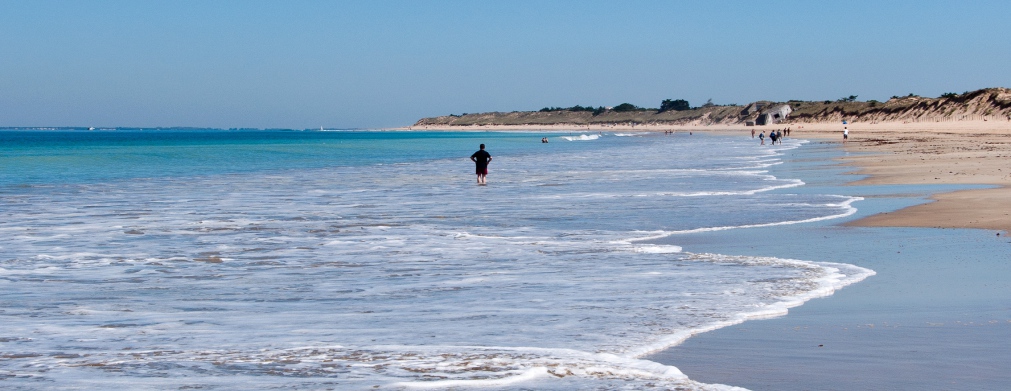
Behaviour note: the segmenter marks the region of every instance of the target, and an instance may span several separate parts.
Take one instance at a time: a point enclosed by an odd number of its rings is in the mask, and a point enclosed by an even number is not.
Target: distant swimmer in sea
[[[541,142],[543,143],[547,143],[549,142],[547,137],[542,137],[542,138]]]
[[[761,145],[764,145],[764,141],[765,137],[764,130],[758,136],[761,142],[760,146]]]
[[[488,164],[492,161],[492,157],[485,149],[485,144],[480,144],[479,151],[475,152],[470,158],[476,165],[477,184],[482,185],[486,185],[486,178],[488,171]]]
[[[843,134],[843,141],[844,143],[847,142],[848,138],[848,127],[844,127]]]

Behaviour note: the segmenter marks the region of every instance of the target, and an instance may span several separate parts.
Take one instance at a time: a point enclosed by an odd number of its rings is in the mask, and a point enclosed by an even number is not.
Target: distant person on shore
[[[751,129],[751,135],[753,139],[754,137],[755,139],[756,135],[755,129]]]
[[[488,171],[488,164],[492,161],[492,157],[485,149],[485,144],[480,144],[478,151],[471,155],[471,159],[476,165],[477,184],[482,185],[486,185],[486,178]]]
[[[775,130],[771,130],[769,136],[769,137],[771,140],[771,145],[775,145],[777,140],[777,134]]]
[[[847,142],[848,138],[848,127],[844,127],[843,134],[843,141],[844,143]]]
[[[758,136],[761,142],[760,146],[761,145],[764,145],[764,141],[765,137],[764,130]]]

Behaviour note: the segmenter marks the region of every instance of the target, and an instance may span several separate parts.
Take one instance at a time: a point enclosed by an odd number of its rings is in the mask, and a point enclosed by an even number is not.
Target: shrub
[[[590,106],[584,106],[576,105],[568,108],[556,107],[546,107],[539,110],[541,112],[567,111],[577,112],[582,111],[594,111],[595,109]]]
[[[629,103],[623,103],[614,107],[612,110],[616,112],[620,112],[637,111],[642,109],[630,103]]]
[[[690,105],[688,101],[683,99],[678,99],[674,100],[666,99],[661,102],[660,112],[672,110],[677,111],[689,110],[691,109]],[[707,103],[711,104],[711,100]]]

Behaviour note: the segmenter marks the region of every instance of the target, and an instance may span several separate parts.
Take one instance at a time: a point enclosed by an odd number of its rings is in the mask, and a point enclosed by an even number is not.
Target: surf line
[[[630,244],[636,242],[651,240],[660,239],[675,235],[728,230],[732,229],[755,228],[806,223],[842,218],[850,216],[856,213],[858,209],[851,205],[853,202],[865,200],[863,197],[848,197],[848,200],[838,204],[828,204],[828,206],[836,206],[847,208],[843,213],[800,220],[785,221],[766,223],[735,226],[705,227],[686,230],[670,231],[660,231],[655,235],[610,242],[614,244]]]

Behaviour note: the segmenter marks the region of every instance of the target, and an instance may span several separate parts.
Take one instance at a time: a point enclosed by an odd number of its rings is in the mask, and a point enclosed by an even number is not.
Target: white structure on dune
[[[769,125],[781,122],[787,119],[792,110],[788,104],[784,104],[772,107],[759,114],[756,120],[756,125]]]

